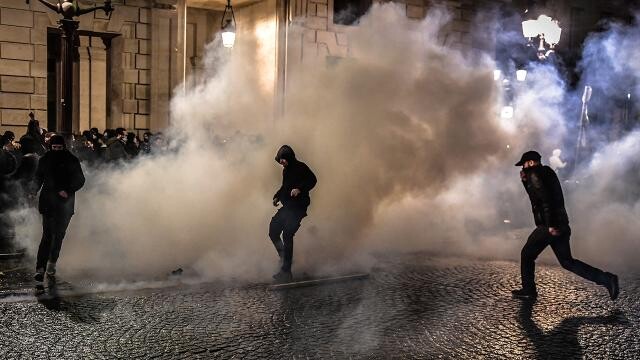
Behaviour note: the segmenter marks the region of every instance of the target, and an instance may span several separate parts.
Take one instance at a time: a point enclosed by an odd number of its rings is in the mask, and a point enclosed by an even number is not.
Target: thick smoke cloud
[[[349,35],[352,57],[332,66],[319,62],[312,70],[292,69],[286,101],[286,116],[274,118],[273,90],[260,86],[262,74],[253,64],[264,58],[255,50],[258,40],[239,42],[231,54],[214,42],[207,48],[206,71],[172,102],[172,127],[167,133],[173,140],[173,152],[137,161],[120,169],[87,169],[88,184],[77,196],[77,208],[61,253],[60,273],[127,278],[157,276],[179,266],[195,268],[204,277],[222,279],[266,279],[275,270],[276,254],[266,233],[274,209],[270,200],[280,181],[280,169],[273,159],[277,148],[286,142],[317,173],[319,184],[311,193],[312,205],[295,242],[295,270],[323,271],[370,266],[372,252],[428,250],[493,258],[516,258],[532,223],[528,201],[513,164],[528,148],[538,148],[548,160],[555,148],[563,148],[575,117],[566,111],[567,87],[553,66],[532,66],[527,83],[517,93],[514,118],[506,122],[499,117],[501,90],[494,80],[492,54],[472,53],[441,45],[437,34],[450,18],[442,9],[432,10],[423,21],[407,21],[402,6],[376,4]],[[634,188],[626,179],[633,174],[624,159],[633,165],[638,133],[631,133],[625,140],[604,145],[581,176],[592,181],[567,187],[569,210],[575,230],[577,255],[603,256],[599,264],[627,265],[638,232],[632,220],[640,207],[636,201],[620,195]],[[35,251],[39,222],[35,213],[22,211],[17,237]],[[606,167],[601,159],[612,159]]]

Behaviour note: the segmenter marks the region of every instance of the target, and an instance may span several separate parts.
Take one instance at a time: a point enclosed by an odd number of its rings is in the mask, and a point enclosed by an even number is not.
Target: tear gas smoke
[[[231,54],[216,43],[208,47],[205,74],[172,102],[172,128],[165,133],[178,145],[173,152],[135,161],[120,169],[87,169],[88,184],[77,194],[76,211],[63,246],[60,272],[96,273],[126,276],[165,273],[178,266],[191,265],[205,276],[215,278],[267,278],[275,268],[277,256],[267,235],[268,222],[275,211],[270,198],[280,184],[280,168],[273,159],[278,146],[289,143],[318,176],[318,186],[311,192],[312,204],[295,241],[294,270],[368,265],[370,251],[411,251],[423,249],[480,256],[516,258],[528,232],[533,228],[528,200],[513,164],[523,151],[536,147],[546,157],[572,137],[566,125],[576,118],[565,111],[566,98],[571,96],[558,72],[551,66],[530,66],[526,84],[514,101],[515,113],[509,124],[500,123],[500,91],[494,80],[492,54],[471,53],[442,45],[437,36],[450,17],[440,8],[431,10],[423,21],[406,20],[403,6],[391,4],[375,5],[349,33],[351,57],[331,66],[321,63],[290,70],[285,116],[273,119],[273,90],[262,86],[264,68],[253,66],[264,61],[265,52],[255,51],[259,35],[250,40],[239,36]],[[638,201],[613,197],[636,187],[625,181],[631,172],[622,158],[633,164],[639,134],[634,132],[620,142],[604,146],[582,176],[594,179],[589,185],[568,189],[568,205],[579,255],[605,256],[596,263],[603,264],[618,259],[626,265],[636,244]],[[39,221],[34,215],[17,228],[19,238],[35,251]],[[615,221],[616,228],[605,237],[607,221]],[[621,177],[602,176],[612,170]],[[607,167],[598,159],[610,159]]]
[[[549,157],[549,166],[556,171],[560,169],[565,168],[567,164],[565,161],[563,161],[561,157],[562,151],[561,149],[554,149],[551,157]]]

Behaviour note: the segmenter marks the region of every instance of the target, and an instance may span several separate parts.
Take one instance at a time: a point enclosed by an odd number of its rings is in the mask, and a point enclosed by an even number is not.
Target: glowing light
[[[547,43],[552,47],[559,42],[562,30],[558,24],[558,21],[546,15],[540,15],[537,19],[527,20],[522,22],[522,30],[524,37],[531,39],[541,35]]]
[[[235,41],[235,32],[231,31],[225,31],[223,32],[222,33],[222,38],[223,46],[226,48],[233,48]]]
[[[561,35],[561,29],[559,26],[557,21],[548,16],[544,15],[540,15],[538,18],[538,28],[539,34],[544,35],[545,41],[553,46],[558,43]]]
[[[501,70],[497,69],[493,71],[494,82],[495,81],[496,81],[500,79],[501,75]]]
[[[516,77],[518,81],[522,82],[526,80],[527,74],[527,70],[522,69],[516,71]]]
[[[504,119],[509,119],[513,118],[514,112],[514,111],[513,107],[508,105],[503,107],[501,113],[501,118]]]
[[[627,95],[628,100],[629,99],[631,98],[631,94],[629,92]]]
[[[528,20],[522,22],[523,33],[524,37],[529,38],[537,37],[539,33],[538,28],[538,24],[537,20]]]
[[[231,5],[231,0],[227,0],[227,4],[224,11],[221,20],[222,40],[224,48],[233,48],[235,41],[236,24],[235,19],[235,15],[233,9]]]

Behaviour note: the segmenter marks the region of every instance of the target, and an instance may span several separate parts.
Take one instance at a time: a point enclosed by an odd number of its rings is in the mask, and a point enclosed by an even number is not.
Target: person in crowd
[[[53,135],[50,141],[50,151],[40,158],[35,175],[32,194],[40,191],[38,205],[39,211],[42,215],[43,235],[38,250],[36,264],[36,272],[34,279],[39,282],[43,281],[45,272],[50,279],[55,279],[56,265],[67,228],[74,213],[75,203],[75,193],[84,186],[85,178],[79,160],[67,150],[64,138],[58,135]]]
[[[106,147],[107,145],[111,139],[116,137],[116,130],[112,129],[105,129],[105,130],[103,133],[103,141]]]
[[[137,136],[133,133],[128,133],[126,138],[125,149],[129,157],[129,158],[133,158],[137,156],[139,152],[139,142]]]
[[[19,142],[22,154],[24,155],[32,153],[41,156],[46,152],[45,143],[44,139],[42,135],[38,120],[32,118],[28,123],[27,128],[27,132],[21,137]]]
[[[293,238],[301,224],[301,220],[307,216],[307,209],[310,204],[309,192],[313,189],[317,182],[316,176],[306,164],[296,159],[293,149],[287,145],[283,145],[278,151],[274,161],[283,166],[283,178],[281,186],[273,197],[273,205],[277,207],[279,202],[283,205],[274,215],[269,226],[269,235],[281,260],[281,267],[279,272],[273,276],[277,281],[284,282],[292,280],[291,272],[293,253]]]
[[[145,155],[147,155],[151,153],[151,137],[153,136],[151,132],[144,132],[142,141],[140,144],[140,152]]]
[[[541,155],[535,151],[526,151],[515,165],[523,167],[520,173],[521,180],[530,199],[536,228],[530,235],[521,252],[521,276],[522,288],[511,292],[514,297],[525,299],[534,299],[538,296],[535,281],[535,260],[546,247],[550,246],[563,268],[606,288],[613,301],[619,296],[619,288],[618,277],[611,273],[600,270],[572,257],[570,246],[571,229],[569,225],[569,219],[565,207],[561,185],[555,172],[550,167],[541,165]]]
[[[90,131],[84,131],[81,136],[76,137],[74,143],[74,148],[75,154],[81,162],[85,162],[93,164],[97,158],[96,153],[94,149],[94,144],[92,141],[93,136]]]
[[[150,149],[151,147],[151,152],[155,154],[161,153],[166,150],[167,150],[168,146],[167,140],[163,132],[158,132],[151,138],[151,142]]]
[[[0,148],[9,151],[14,151],[19,149],[20,147],[19,143],[15,143],[15,134],[11,131],[5,131],[5,132],[0,138]]]
[[[44,137],[44,141],[45,149],[49,148],[49,142],[52,136],[56,134],[53,132],[45,132],[43,136]]]
[[[125,147],[126,143],[126,139],[127,133],[124,128],[117,128],[115,131],[115,137],[110,138],[107,142],[107,148],[105,153],[106,157],[106,161],[111,162],[128,159],[130,156],[127,152]]]
[[[94,127],[89,130],[89,131],[92,137],[92,140],[97,138],[103,135],[99,132],[98,128]]]

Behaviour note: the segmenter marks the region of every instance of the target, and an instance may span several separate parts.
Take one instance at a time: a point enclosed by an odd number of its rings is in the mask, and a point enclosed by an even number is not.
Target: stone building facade
[[[205,45],[213,40],[219,29],[225,2],[218,0],[118,0],[113,2],[115,10],[110,18],[101,11],[79,16],[81,34],[80,57],[77,67],[78,81],[75,85],[74,131],[79,132],[95,126],[99,129],[124,127],[131,131],[159,131],[170,124],[170,98],[186,78],[201,71]],[[57,22],[60,17],[35,0],[0,0],[0,131],[12,130],[19,136],[24,133],[29,111],[33,111],[43,127],[54,128],[57,120],[56,67]],[[262,51],[272,51],[272,60],[265,64],[275,95],[284,95],[287,75],[293,66],[318,66],[330,60],[349,56],[348,26],[336,22],[337,0],[263,0],[259,1],[233,0],[239,35],[254,33],[258,24],[269,24],[260,32],[266,37],[259,41],[274,46],[262,46]],[[433,4],[447,6],[453,18],[439,37],[444,45],[458,47],[476,47],[489,46],[470,28],[477,10],[489,5],[522,7],[526,1],[512,0],[396,0],[404,5],[408,19],[422,19]],[[590,1],[590,5],[581,7],[584,2],[566,0],[569,11],[581,11],[583,19],[592,19],[591,12],[602,11],[605,1]],[[564,29],[563,38],[575,41],[572,31],[585,31],[583,26],[574,25]],[[88,7],[94,4],[81,2],[80,7]]]
[[[205,46],[215,34],[220,17],[216,12],[186,7],[188,23],[184,27],[179,20],[179,4],[172,0],[127,0],[114,2],[115,11],[109,19],[101,10],[78,17],[80,36],[79,60],[76,66],[77,82],[74,86],[74,118],[74,133],[96,127],[100,129],[122,127],[140,132],[152,129],[161,129],[167,126],[169,114],[168,105],[173,89],[187,76],[201,68],[201,57]],[[30,110],[39,119],[42,127],[54,129],[56,120],[56,53],[59,41],[58,22],[60,16],[33,0],[28,4],[23,0],[0,0],[0,119],[3,131],[12,130],[18,135],[24,132]],[[188,44],[182,47],[180,39],[186,39]],[[80,2],[80,6],[88,7],[93,5]],[[186,65],[180,62],[186,58]]]

